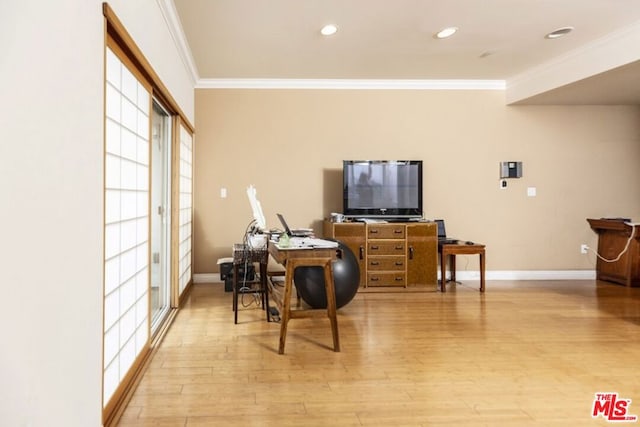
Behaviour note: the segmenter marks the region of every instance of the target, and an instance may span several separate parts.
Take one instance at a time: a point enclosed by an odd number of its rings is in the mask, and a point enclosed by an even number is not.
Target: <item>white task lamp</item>
[[[250,185],[247,189],[247,195],[252,209],[255,226],[252,229],[249,238],[249,242],[251,246],[256,248],[266,246],[266,235],[259,234],[266,230],[266,220],[260,203],[257,198],[257,192],[254,186]]]

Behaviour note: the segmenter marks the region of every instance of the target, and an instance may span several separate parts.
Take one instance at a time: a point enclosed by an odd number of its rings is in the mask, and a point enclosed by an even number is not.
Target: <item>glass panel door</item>
[[[151,161],[151,307],[152,324],[151,328],[152,334],[156,332],[170,308],[170,229],[171,219],[170,192],[171,184],[170,180],[171,138],[171,119],[169,114],[154,98],[152,116]]]

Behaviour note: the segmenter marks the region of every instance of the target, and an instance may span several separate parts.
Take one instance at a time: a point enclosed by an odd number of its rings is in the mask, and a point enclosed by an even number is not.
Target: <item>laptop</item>
[[[278,213],[276,214],[284,229],[285,234],[286,234],[290,237],[307,237],[311,234],[312,230],[308,229],[296,229],[292,230],[288,225],[282,214]]]
[[[282,214],[276,214],[286,232],[284,233],[290,237],[289,245],[285,247],[278,246],[279,249],[301,249],[324,248],[337,248],[339,245],[337,241],[328,240],[311,237],[314,231],[310,229],[291,230]]]
[[[457,243],[458,239],[451,238],[447,238],[446,234],[445,223],[443,219],[437,219],[433,221],[435,221],[437,225],[438,235],[438,243],[441,244],[450,244]]]

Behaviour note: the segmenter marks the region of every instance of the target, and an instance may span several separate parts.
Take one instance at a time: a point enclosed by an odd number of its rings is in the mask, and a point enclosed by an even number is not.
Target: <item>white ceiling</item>
[[[187,52],[185,56],[200,87],[245,83],[275,81],[286,86],[282,79],[300,81],[340,80],[345,81],[407,82],[465,80],[503,81],[507,91],[507,101],[511,103],[568,104],[640,104],[640,0],[173,0],[174,7],[166,8],[177,15],[175,30]],[[565,26],[575,27],[574,31],[560,39],[550,40],[543,38],[546,33]],[[459,32],[447,40],[437,40],[432,35],[446,26],[459,26]],[[318,32],[325,23],[334,23],[340,29],[334,36],[324,37]]]

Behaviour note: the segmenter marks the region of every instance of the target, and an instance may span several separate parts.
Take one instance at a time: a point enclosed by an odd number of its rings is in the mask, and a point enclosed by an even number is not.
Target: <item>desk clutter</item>
[[[289,237],[286,235],[282,235],[277,241],[273,241],[276,246],[281,250],[300,250],[318,248],[338,248],[338,242],[330,240],[321,239],[312,237]]]
[[[275,244],[278,249],[283,250],[314,249],[312,248],[337,248],[338,244],[336,241],[321,239],[315,237],[312,229],[308,228],[296,229],[291,229],[288,224],[283,215],[278,213],[277,216],[283,227],[283,231],[273,230],[270,234],[270,240]]]
[[[280,321],[280,333],[278,353],[284,355],[284,350],[288,323],[290,319],[302,317],[314,317],[323,314],[328,317],[332,332],[334,352],[340,351],[338,328],[336,310],[336,297],[332,262],[339,259],[339,245],[337,241],[314,238],[312,230],[308,229],[296,234],[291,230],[282,216],[277,214],[284,228],[282,233],[263,233],[264,227],[255,227],[255,220],[247,227],[242,244],[234,244],[233,249],[233,257],[219,260],[221,278],[225,281],[225,289],[229,280],[233,293],[233,301],[234,323],[237,324],[240,305],[245,295],[252,294],[257,306],[264,310],[267,322],[271,322],[271,316]],[[294,272],[300,276],[295,281],[325,288],[323,307],[303,307],[299,304],[292,307],[291,301],[294,285]],[[270,255],[277,263],[284,265],[284,284],[277,286],[268,280],[267,267]],[[320,276],[310,274],[319,268]],[[277,307],[270,307],[270,296]],[[355,288],[357,292],[358,278],[355,278]],[[259,271],[256,275],[255,265],[259,265]],[[305,280],[307,275],[311,280]]]

